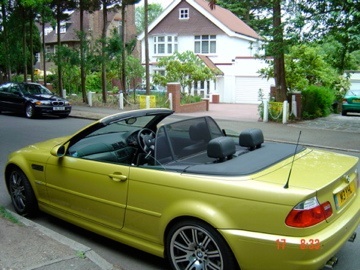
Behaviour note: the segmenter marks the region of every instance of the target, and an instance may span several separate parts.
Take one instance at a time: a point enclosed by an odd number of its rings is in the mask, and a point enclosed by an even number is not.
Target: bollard
[[[283,112],[282,119],[282,123],[285,124],[287,123],[287,118],[288,112],[287,114],[288,110],[288,101],[285,100],[283,104]]]
[[[264,104],[263,109],[263,122],[268,122],[268,101],[265,99],[263,99],[263,106]]]
[[[92,106],[92,93],[90,90],[87,94],[88,98],[88,104],[91,108]]]
[[[169,107],[172,111],[173,109],[173,104],[172,93],[168,93]]]
[[[119,107],[122,111],[124,108],[124,96],[122,92],[119,94]]]
[[[66,98],[66,89],[63,89],[62,92],[62,97],[65,98]]]
[[[294,116],[296,117],[298,116],[297,113],[297,107],[296,96],[294,95],[292,95],[292,101],[291,105],[292,109],[291,111]]]

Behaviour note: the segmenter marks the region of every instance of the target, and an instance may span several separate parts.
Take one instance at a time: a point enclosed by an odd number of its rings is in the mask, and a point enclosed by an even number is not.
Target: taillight
[[[285,222],[288,226],[295,227],[303,228],[312,226],[321,222],[332,215],[332,208],[330,202],[326,202],[322,204],[319,203],[316,197],[307,200],[300,203],[294,207],[288,215]]]

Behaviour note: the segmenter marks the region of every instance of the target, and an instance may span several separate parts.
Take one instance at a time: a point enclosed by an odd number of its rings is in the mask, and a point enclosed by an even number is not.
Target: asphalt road
[[[22,117],[10,114],[0,114],[0,150],[0,169],[3,173],[6,158],[9,153],[26,145],[59,136],[71,134],[92,121],[92,120],[69,118],[65,119],[53,118],[47,118],[30,120]],[[167,269],[164,260],[94,234],[62,221],[44,214],[33,220],[53,230],[85,245],[90,247],[105,259],[111,263],[124,269],[133,270],[139,269],[154,270],[158,270]],[[338,267],[334,269],[347,270],[351,270],[358,269],[359,265],[360,251],[360,240],[356,239],[355,243],[347,243],[341,251],[337,255],[340,260]],[[10,199],[4,187],[4,178],[2,173],[0,177],[0,205],[13,210]],[[302,139],[310,145],[315,140],[317,145],[322,138],[327,138],[326,134],[334,131],[326,130],[319,130],[320,135],[313,135],[317,133],[304,132],[306,136]],[[359,145],[352,147],[350,142],[348,151],[337,146],[335,150],[344,153],[348,153],[360,157],[360,153],[357,149]],[[359,138],[359,133],[351,133],[347,134],[341,133],[341,141],[345,136],[346,140],[355,141]],[[307,129],[308,127],[295,127],[290,131],[294,133],[292,142],[296,142],[297,136],[299,129]],[[221,125],[232,130],[235,126],[229,121],[223,120]],[[276,140],[282,139],[280,135],[272,136],[265,132],[265,138]],[[253,125],[255,123],[237,123],[243,128]],[[327,139],[323,139],[324,144]],[[354,147],[356,151],[351,151]],[[360,233],[359,228],[356,232]],[[281,125],[277,128],[283,128]]]

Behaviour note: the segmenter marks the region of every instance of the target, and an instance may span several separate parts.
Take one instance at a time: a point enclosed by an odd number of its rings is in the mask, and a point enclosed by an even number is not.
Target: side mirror
[[[65,155],[66,151],[66,149],[64,145],[58,145],[54,147],[53,147],[50,152],[51,154],[52,155],[56,157],[63,157]]]

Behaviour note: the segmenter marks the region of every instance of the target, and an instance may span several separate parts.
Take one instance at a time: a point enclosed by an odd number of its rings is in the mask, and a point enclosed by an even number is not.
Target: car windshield
[[[43,94],[52,95],[52,92],[48,89],[45,87],[41,85],[33,84],[23,84],[22,83],[21,88],[24,93],[35,95]]]
[[[351,89],[353,90],[349,90],[346,95],[347,96],[355,96],[360,97],[360,89]]]
[[[101,128],[89,134],[87,137],[95,136],[105,134],[112,133],[116,133],[131,132],[146,127],[149,122],[155,117],[153,116],[145,116],[141,117],[134,117],[125,119],[120,121],[112,122],[112,123]]]

